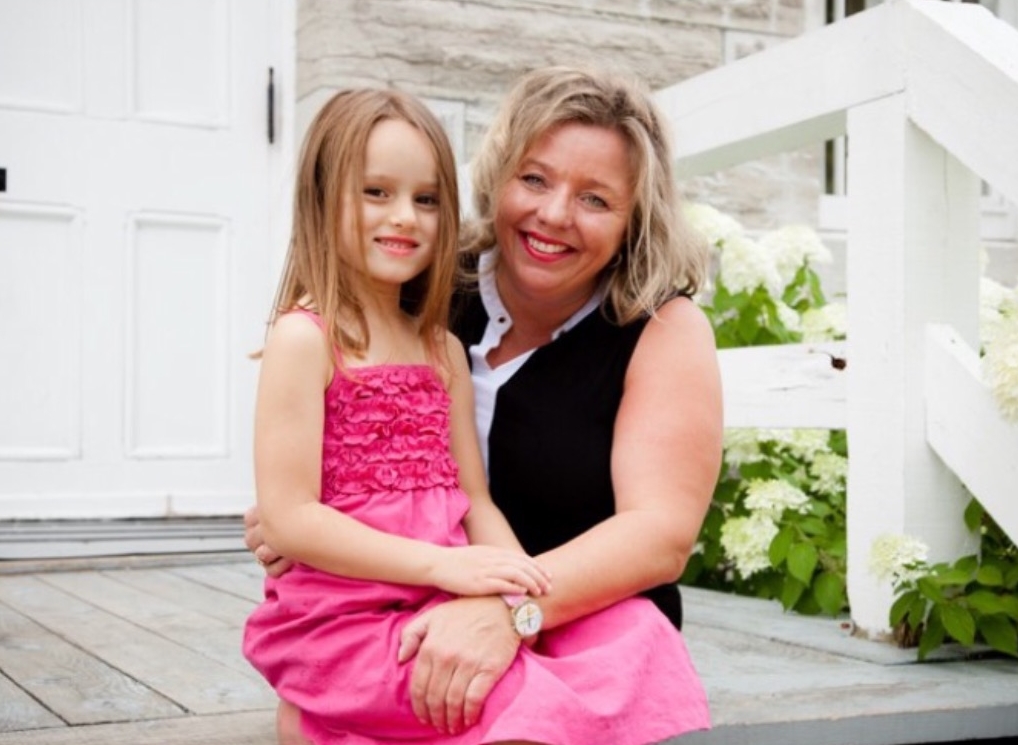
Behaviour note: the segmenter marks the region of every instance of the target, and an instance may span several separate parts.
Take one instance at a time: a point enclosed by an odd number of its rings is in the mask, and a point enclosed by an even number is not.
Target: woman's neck
[[[496,275],[496,284],[501,302],[512,320],[513,328],[521,338],[539,340],[534,346],[538,346],[551,340],[552,335],[588,302],[593,295],[593,292],[576,297],[544,299],[519,293],[509,284]]]

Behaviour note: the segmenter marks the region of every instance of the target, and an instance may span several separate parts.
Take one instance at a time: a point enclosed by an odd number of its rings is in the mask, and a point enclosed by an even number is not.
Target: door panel
[[[251,420],[257,365],[247,356],[260,345],[271,295],[270,197],[280,193],[265,132],[265,84],[272,59],[273,0],[4,0],[0,5],[0,166],[7,171],[7,191],[0,193],[0,518],[123,517],[236,513],[252,501]]]

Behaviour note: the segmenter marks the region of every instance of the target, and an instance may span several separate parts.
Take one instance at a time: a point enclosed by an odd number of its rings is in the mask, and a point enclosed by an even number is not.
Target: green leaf
[[[979,557],[974,555],[970,555],[962,558],[955,562],[955,568],[968,573],[973,574],[979,569]]]
[[[1018,621],[1018,597],[1011,595],[1002,595],[1004,596],[999,596],[1003,612],[1007,614],[1011,618]]]
[[[786,559],[790,547],[795,537],[795,531],[791,528],[786,526],[780,530],[778,534],[772,540],[768,550],[768,555],[772,566],[776,568]]]
[[[946,632],[954,639],[964,646],[970,646],[974,643],[976,627],[975,621],[971,613],[963,607],[957,604],[948,604],[941,607],[941,618]]]
[[[780,598],[783,607],[786,611],[792,609],[797,604],[805,589],[805,584],[788,575],[785,579]]]
[[[828,527],[826,523],[822,520],[814,517],[805,516],[797,522],[799,527],[806,535],[822,535],[827,533]]]
[[[814,596],[807,588],[803,593],[801,597],[792,610],[803,615],[814,616],[821,613],[821,609]]]
[[[943,644],[945,633],[944,628],[939,619],[939,614],[935,612],[930,614],[929,620],[920,638],[918,650],[918,660],[924,660],[929,653]]]
[[[973,499],[969,501],[964,512],[964,522],[967,528],[971,531],[976,531],[981,525],[984,513],[984,509],[977,500]]]
[[[927,616],[929,615],[928,610],[929,601],[917,591],[914,591],[914,596],[909,606],[907,616],[907,621],[910,627],[916,629],[926,622]]]
[[[989,646],[998,651],[1014,656],[1018,656],[1018,631],[1013,623],[1005,616],[997,614],[980,617],[978,624],[979,633]]]
[[[930,576],[919,577],[916,583],[917,588],[923,596],[935,603],[941,603],[946,602],[946,598],[940,588]]]
[[[967,595],[966,600],[967,606],[983,615],[990,615],[1000,613],[1007,614],[1007,607],[1002,597],[992,592],[985,590],[978,590]]]
[[[839,614],[847,605],[847,601],[845,589],[845,583],[843,577],[835,573],[826,571],[820,573],[814,581],[812,587],[813,595],[823,612],[832,616]]]
[[[984,586],[997,587],[1003,585],[1003,574],[997,566],[988,565],[980,567],[976,574],[975,580]]]
[[[796,543],[790,547],[786,561],[790,574],[805,585],[809,584],[817,564],[818,558],[816,550],[812,544],[806,543]]]
[[[1018,588],[1018,562],[1017,562],[1008,567],[1004,574],[1004,578],[1003,585],[1005,589],[1012,590]]]
[[[946,571],[938,573],[933,577],[934,581],[941,587],[952,586],[952,585],[963,586],[972,580],[973,576],[972,572],[962,570],[953,568]]]
[[[897,625],[903,621],[909,610],[910,606],[919,595],[916,590],[910,590],[900,595],[893,603],[889,613],[889,623],[892,627]]]
[[[747,313],[740,316],[737,323],[738,333],[739,336],[746,346],[754,346],[761,328],[754,313]]]

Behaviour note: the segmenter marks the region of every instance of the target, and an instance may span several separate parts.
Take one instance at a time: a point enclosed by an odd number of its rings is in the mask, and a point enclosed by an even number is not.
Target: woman
[[[697,538],[720,468],[722,424],[720,381],[712,330],[692,299],[706,272],[705,248],[682,231],[665,125],[646,92],[628,79],[598,72],[551,67],[525,75],[510,94],[490,130],[473,168],[477,220],[465,237],[465,255],[476,267],[456,301],[452,327],[470,352],[482,449],[486,450],[491,494],[528,552],[550,571],[554,590],[536,599],[546,631],[638,594],[646,594],[677,627],[682,623],[677,582]],[[521,640],[507,620],[505,600],[496,596],[452,599],[416,617],[403,631],[401,659],[414,657],[411,691],[416,714],[442,731],[455,730],[475,720],[488,693],[516,656]],[[286,570],[271,548],[261,543],[256,514],[247,514],[246,543],[273,574]]]

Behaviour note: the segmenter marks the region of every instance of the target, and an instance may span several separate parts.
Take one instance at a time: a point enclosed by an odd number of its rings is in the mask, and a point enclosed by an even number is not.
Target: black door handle
[[[0,192],[6,192],[6,168],[0,168]]]
[[[269,67],[268,72],[267,95],[267,137],[270,144],[274,143],[275,133],[275,98],[274,67]]]

